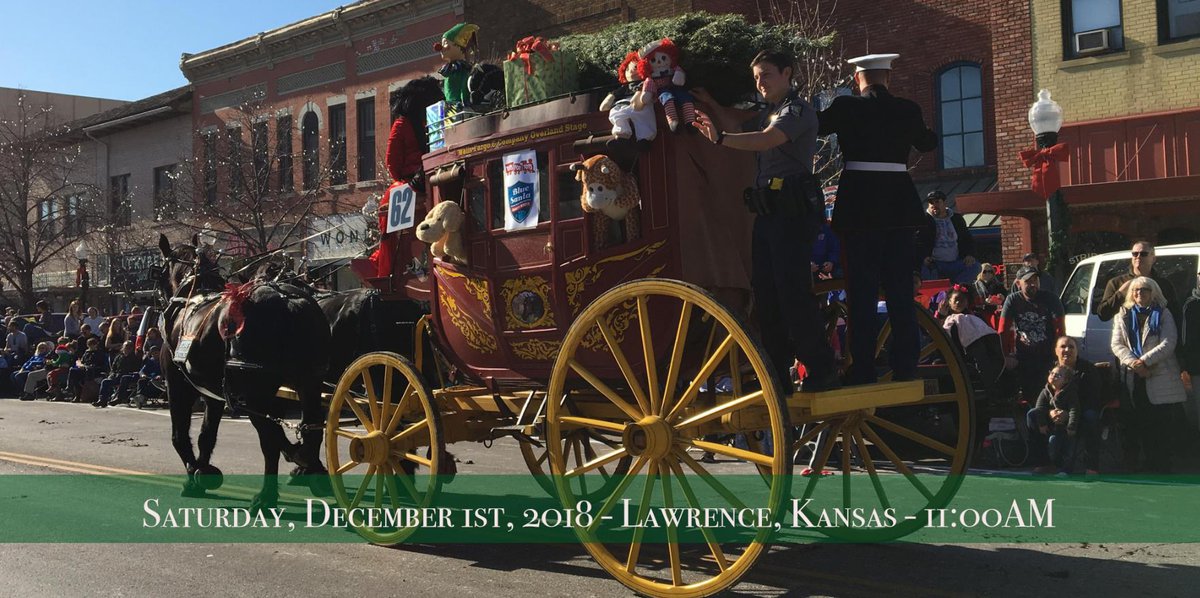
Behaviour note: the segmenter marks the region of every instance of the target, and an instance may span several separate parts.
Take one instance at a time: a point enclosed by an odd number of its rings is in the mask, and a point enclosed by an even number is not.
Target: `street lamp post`
[[[1068,232],[1070,225],[1069,213],[1061,190],[1057,190],[1057,182],[1054,191],[1046,200],[1046,210],[1048,226],[1048,258],[1046,268],[1059,281],[1065,280],[1069,258]],[[1063,112],[1060,106],[1051,99],[1049,90],[1041,89],[1038,95],[1038,101],[1033,104],[1028,113],[1028,121],[1035,135],[1036,143],[1039,150],[1055,146],[1058,142],[1058,135],[1063,122]]]
[[[78,288],[80,288],[80,298],[81,308],[86,309],[88,302],[88,293],[90,285],[90,274],[87,267],[88,260],[90,256],[90,251],[85,242],[81,240],[76,247],[74,252],[79,264],[76,283]]]

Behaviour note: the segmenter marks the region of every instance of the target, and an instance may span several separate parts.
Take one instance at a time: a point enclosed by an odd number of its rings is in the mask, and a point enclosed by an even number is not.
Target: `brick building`
[[[463,0],[378,0],[346,6],[213,49],[181,57],[181,70],[195,88],[193,127],[198,133],[194,152],[201,165],[217,152],[230,152],[229,140],[237,138],[249,158],[269,162],[272,188],[283,194],[313,192],[320,194],[318,217],[306,230],[332,223],[342,223],[342,247],[310,246],[306,249],[327,264],[342,261],[365,250],[366,225],[359,211],[370,198],[379,196],[390,182],[382,160],[391,123],[390,94],[412,78],[432,73],[441,63],[432,46],[450,26],[463,20]],[[200,183],[207,201],[217,201],[232,191],[226,182]],[[238,107],[254,103],[253,123],[238,123]],[[353,276],[343,269],[336,283],[344,287],[355,284]],[[306,236],[300,233],[271,239],[272,247]]]
[[[1037,89],[1048,89],[1065,112],[1059,140],[1071,144],[1070,160],[1060,168],[1064,196],[1071,212],[1070,243],[1073,256],[1128,248],[1133,239],[1146,238],[1161,244],[1200,241],[1200,98],[1194,89],[1200,67],[1200,6],[1176,0],[1033,0],[1031,14],[1033,70],[1031,79],[1013,73],[996,83],[1019,88],[1027,110]],[[999,192],[972,195],[959,200],[970,209],[1004,214],[1005,258],[1011,263],[1027,250],[1047,251],[1045,202],[1029,190],[1029,172],[1018,164],[1001,172]],[[1023,117],[1000,125],[997,134],[1024,141],[1013,148],[1032,147],[1032,135]]]

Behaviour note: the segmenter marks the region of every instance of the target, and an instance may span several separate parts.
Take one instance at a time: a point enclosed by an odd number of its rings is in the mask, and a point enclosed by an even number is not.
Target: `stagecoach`
[[[894,383],[886,370],[889,328],[885,321],[877,345],[880,383],[817,393],[782,394],[747,318],[751,303],[748,278],[751,216],[740,203],[741,190],[753,180],[753,156],[712,145],[698,135],[662,133],[633,160],[622,160],[634,173],[641,197],[639,234],[593,226],[603,214],[584,213],[572,164],[620,146],[608,143],[609,123],[593,95],[582,94],[508,112],[476,117],[448,128],[445,147],[423,157],[429,191],[415,218],[437,202],[459,201],[467,220],[461,231],[467,263],[429,258],[411,229],[401,231],[395,271],[380,277],[361,267],[364,283],[379,289],[383,300],[426,306],[411,351],[362,354],[345,369],[330,400],[325,452],[336,498],[343,508],[371,501],[433,506],[448,470],[447,444],[515,437],[529,469],[567,507],[586,497],[601,516],[626,499],[640,511],[651,506],[769,508],[780,514],[797,497],[815,514],[837,506],[894,511],[896,525],[820,531],[842,539],[877,542],[907,535],[926,523],[925,509],[942,507],[952,498],[968,465],[974,428],[970,384],[951,342],[925,310],[921,310],[920,378]],[[773,531],[768,525],[733,543],[693,529],[690,543],[668,530],[668,541],[644,545],[639,531],[599,537],[598,522],[575,530],[589,553],[616,579],[641,594],[663,596],[711,594],[735,583],[763,553]],[[536,155],[539,224],[526,230],[505,230],[504,156],[520,151]],[[414,528],[356,528],[373,543],[402,543]],[[729,473],[753,476],[761,492],[736,491],[724,481]],[[813,474],[792,476],[794,460],[812,466]],[[816,290],[824,295],[843,287],[829,280]]]

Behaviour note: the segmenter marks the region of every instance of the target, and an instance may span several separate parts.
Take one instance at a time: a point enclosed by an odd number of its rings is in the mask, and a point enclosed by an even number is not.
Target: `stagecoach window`
[[[486,224],[487,189],[481,185],[472,185],[468,191],[468,211],[472,224],[472,232],[479,232],[488,230]]]
[[[491,229],[504,228],[504,185],[501,161],[497,159],[489,162],[487,168],[488,192],[491,199],[491,210],[492,216]]]
[[[575,218],[581,217],[583,213],[580,201],[580,196],[582,192],[582,185],[575,177],[576,173],[569,169],[569,164],[563,164],[556,169],[557,183],[556,191],[558,203],[558,212],[557,217],[560,221]]]

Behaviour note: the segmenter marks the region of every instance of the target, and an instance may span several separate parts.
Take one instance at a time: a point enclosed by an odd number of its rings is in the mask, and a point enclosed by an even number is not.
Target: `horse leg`
[[[279,497],[278,482],[279,459],[282,447],[290,444],[281,426],[264,415],[256,414],[250,416],[251,423],[257,431],[264,460],[264,472],[263,485],[259,493],[254,496],[251,503],[251,511],[257,513],[263,510],[277,506]]]
[[[198,441],[199,455],[197,466],[197,473],[206,478],[200,480],[208,490],[219,488],[223,480],[221,471],[210,463],[215,446],[225,402],[205,395],[205,412]]]
[[[297,465],[292,472],[292,479],[288,485],[307,485],[316,496],[328,496],[333,493],[328,477],[328,472],[320,458],[320,450],[324,435],[325,417],[325,410],[321,404],[321,381],[313,380],[298,386],[297,392],[300,398],[302,414],[301,425],[301,442],[296,459]]]
[[[172,427],[172,444],[186,468],[187,476],[181,495],[187,497],[198,497],[206,494],[204,489],[194,480],[198,465],[190,435],[192,408],[198,393],[183,377],[177,366],[173,364],[167,365],[166,374],[168,389],[167,395]]]

